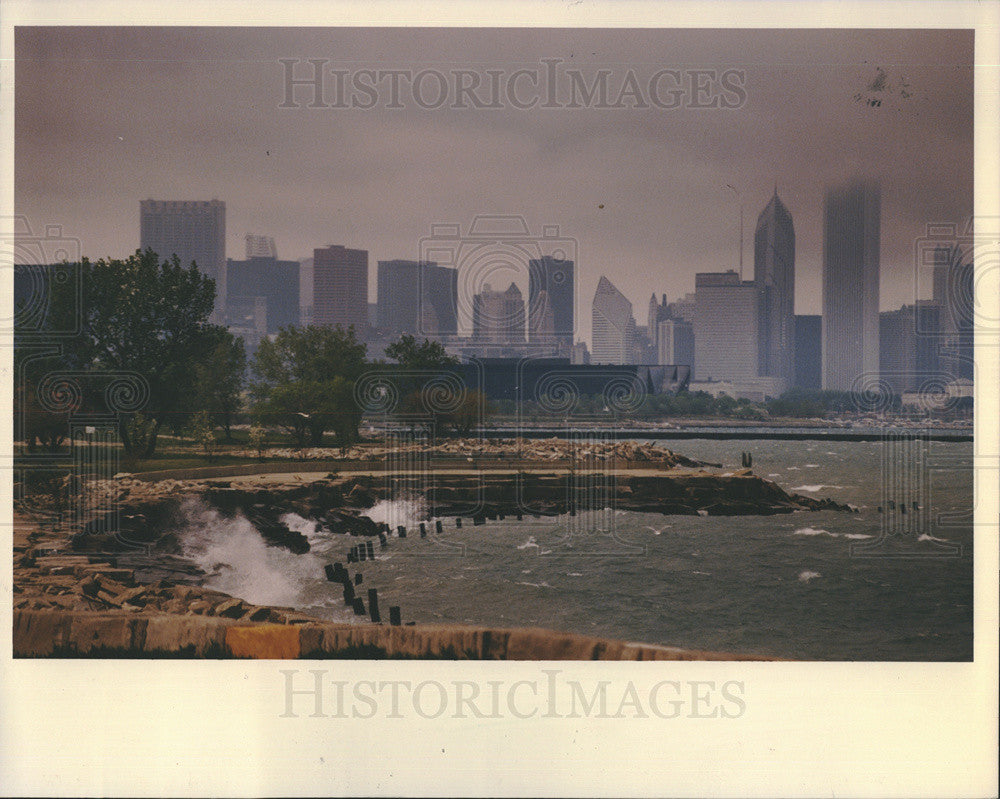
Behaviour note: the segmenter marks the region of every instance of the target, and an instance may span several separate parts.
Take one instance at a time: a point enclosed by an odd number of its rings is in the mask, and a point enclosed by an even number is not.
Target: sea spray
[[[254,525],[241,514],[228,518],[196,499],[188,499],[181,508],[185,523],[178,533],[184,555],[208,574],[204,585],[256,604],[301,607],[304,603],[303,590],[308,583],[315,582],[322,572],[323,562],[313,554],[298,555],[279,547],[268,546]]]
[[[421,497],[404,497],[402,498],[380,500],[371,508],[365,511],[364,515],[378,524],[387,524],[394,536],[398,526],[410,527],[427,518],[427,507],[425,499]]]

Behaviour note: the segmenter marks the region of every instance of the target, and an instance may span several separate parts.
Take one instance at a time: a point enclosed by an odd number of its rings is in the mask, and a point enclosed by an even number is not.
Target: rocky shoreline
[[[581,447],[566,441],[537,443],[527,450],[511,441],[506,451],[517,448],[518,466],[513,469],[386,472],[388,460],[368,472],[261,475],[224,479],[145,481],[129,474],[90,485],[97,506],[118,508],[113,527],[107,518],[95,517],[78,529],[58,529],[56,518],[42,496],[24,501],[15,516],[14,565],[14,614],[59,614],[68,618],[110,617],[149,620],[170,617],[212,619],[214,623],[276,627],[329,624],[288,607],[260,606],[197,584],[207,576],[185,560],[176,532],[183,520],[183,503],[196,499],[225,517],[245,516],[268,544],[301,554],[311,549],[307,537],[284,524],[280,517],[289,512],[317,522],[326,533],[369,538],[386,534],[383,528],[363,514],[381,500],[420,496],[426,504],[426,518],[464,517],[473,524],[510,515],[552,516],[603,508],[686,515],[759,515],[824,510],[851,511],[840,503],[792,494],[746,469],[722,472],[715,464],[702,464],[657,446],[614,443]],[[447,442],[436,455],[493,458],[495,467],[500,461],[493,445]],[[627,460],[630,469],[576,468],[600,461],[607,464]],[[390,628],[361,620],[340,628]],[[177,648],[190,632],[188,622],[177,628]],[[137,559],[153,568],[134,568]],[[525,459],[534,459],[534,467],[524,468]],[[601,508],[590,508],[595,496]],[[38,630],[37,619],[28,626]]]

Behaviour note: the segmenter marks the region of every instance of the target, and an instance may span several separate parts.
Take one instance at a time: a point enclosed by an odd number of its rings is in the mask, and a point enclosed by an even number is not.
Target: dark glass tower
[[[531,343],[552,343],[572,345],[574,333],[574,261],[563,260],[547,255],[539,259],[529,259],[529,289],[528,334]],[[552,316],[552,333],[556,342],[545,341],[548,325],[543,322],[549,310]]]
[[[776,191],[758,219],[755,235],[754,262],[754,281],[760,295],[758,365],[758,375],[782,378],[792,381],[794,373],[794,350],[795,238],[792,217],[778,196]]]

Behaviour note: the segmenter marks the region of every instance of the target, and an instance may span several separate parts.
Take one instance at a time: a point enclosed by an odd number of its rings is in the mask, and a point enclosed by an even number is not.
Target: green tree
[[[386,356],[395,361],[403,368],[417,370],[431,370],[441,367],[459,364],[459,359],[448,354],[443,345],[438,342],[426,339],[420,344],[412,335],[402,335],[399,340],[394,342],[386,347],[385,352]]]
[[[46,323],[56,330],[72,329],[79,322],[81,334],[65,341],[60,363],[67,368],[97,372],[127,371],[139,374],[148,386],[148,402],[143,411],[143,434],[132,437],[137,428],[134,413],[119,413],[119,432],[127,458],[150,457],[155,451],[158,432],[165,422],[175,427],[197,408],[196,375],[199,366],[229,333],[208,321],[215,302],[215,282],[201,273],[194,264],[183,268],[176,257],[162,262],[156,253],[147,249],[123,259],[82,260],[79,265],[83,302],[78,302],[72,282],[52,283],[50,311]]]
[[[235,414],[240,410],[241,394],[245,382],[246,358],[243,340],[218,327],[216,334],[218,339],[205,358],[195,368],[197,403],[199,410],[207,410],[215,424],[223,428],[226,441],[232,441],[231,428]]]
[[[321,444],[324,432],[331,429],[342,444],[356,439],[361,415],[354,397],[354,384],[366,368],[366,346],[357,341],[353,327],[345,329],[338,325],[334,328],[327,326],[311,326],[303,328],[282,328],[273,340],[263,339],[255,354],[253,368],[256,379],[251,388],[254,416],[261,422],[276,425],[287,431],[300,446]]]
[[[395,381],[401,396],[397,414],[425,424],[430,424],[433,430],[440,431],[450,428],[467,432],[482,420],[482,413],[486,407],[478,393],[461,389],[461,395],[453,393],[451,389],[458,389],[461,383],[458,377],[441,385],[444,395],[454,398],[456,407],[435,409],[429,407],[424,394],[424,387],[437,376],[447,375],[449,368],[459,365],[459,358],[449,355],[441,343],[424,338],[423,342],[418,342],[413,336],[404,334],[385,349],[386,356],[398,363],[388,367],[390,373],[397,372]]]

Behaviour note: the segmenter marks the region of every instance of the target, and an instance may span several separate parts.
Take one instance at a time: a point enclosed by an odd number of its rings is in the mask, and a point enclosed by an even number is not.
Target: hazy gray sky
[[[336,243],[370,250],[373,293],[375,261],[416,257],[433,224],[469,225],[476,214],[523,214],[533,233],[554,224],[578,246],[578,335],[590,340],[590,303],[600,275],[605,274],[633,301],[641,325],[651,291],[673,298],[693,290],[695,272],[736,268],[739,221],[740,192],[746,210],[745,276],[751,278],[753,225],[775,186],[793,216],[797,240],[797,313],[819,313],[823,187],[852,173],[876,176],[882,183],[882,308],[913,300],[913,245],[928,223],[963,223],[973,210],[973,34],[965,31],[847,31],[452,29],[18,28],[16,36],[16,207],[36,229],[54,223],[81,240],[86,256],[123,256],[138,247],[140,199],[222,199],[227,204],[227,246],[230,257],[242,257],[247,231],[275,237],[280,258],[307,258],[315,246]],[[279,108],[285,95],[283,58],[299,59],[297,77],[311,72],[307,59],[326,59],[325,70],[439,70],[469,70],[483,76],[479,94],[489,102],[489,70],[507,82],[519,68],[544,73],[543,59],[560,59],[558,91],[568,100],[571,70],[579,70],[589,85],[606,68],[612,104],[632,71],[647,103],[649,79],[661,70],[738,70],[745,99],[738,108],[691,108],[690,79],[679,108],[515,108],[503,97],[498,108],[450,108],[454,85],[444,108],[421,108],[402,90],[400,108],[390,108],[389,83],[382,80],[375,108],[306,108],[312,90],[297,89],[298,109]],[[740,101],[716,85],[700,100]],[[335,78],[325,75],[326,102],[335,101]],[[438,93],[433,78],[423,84],[425,101]],[[665,103],[673,80],[669,75],[658,84]],[[527,78],[520,78],[519,98],[533,96]]]

